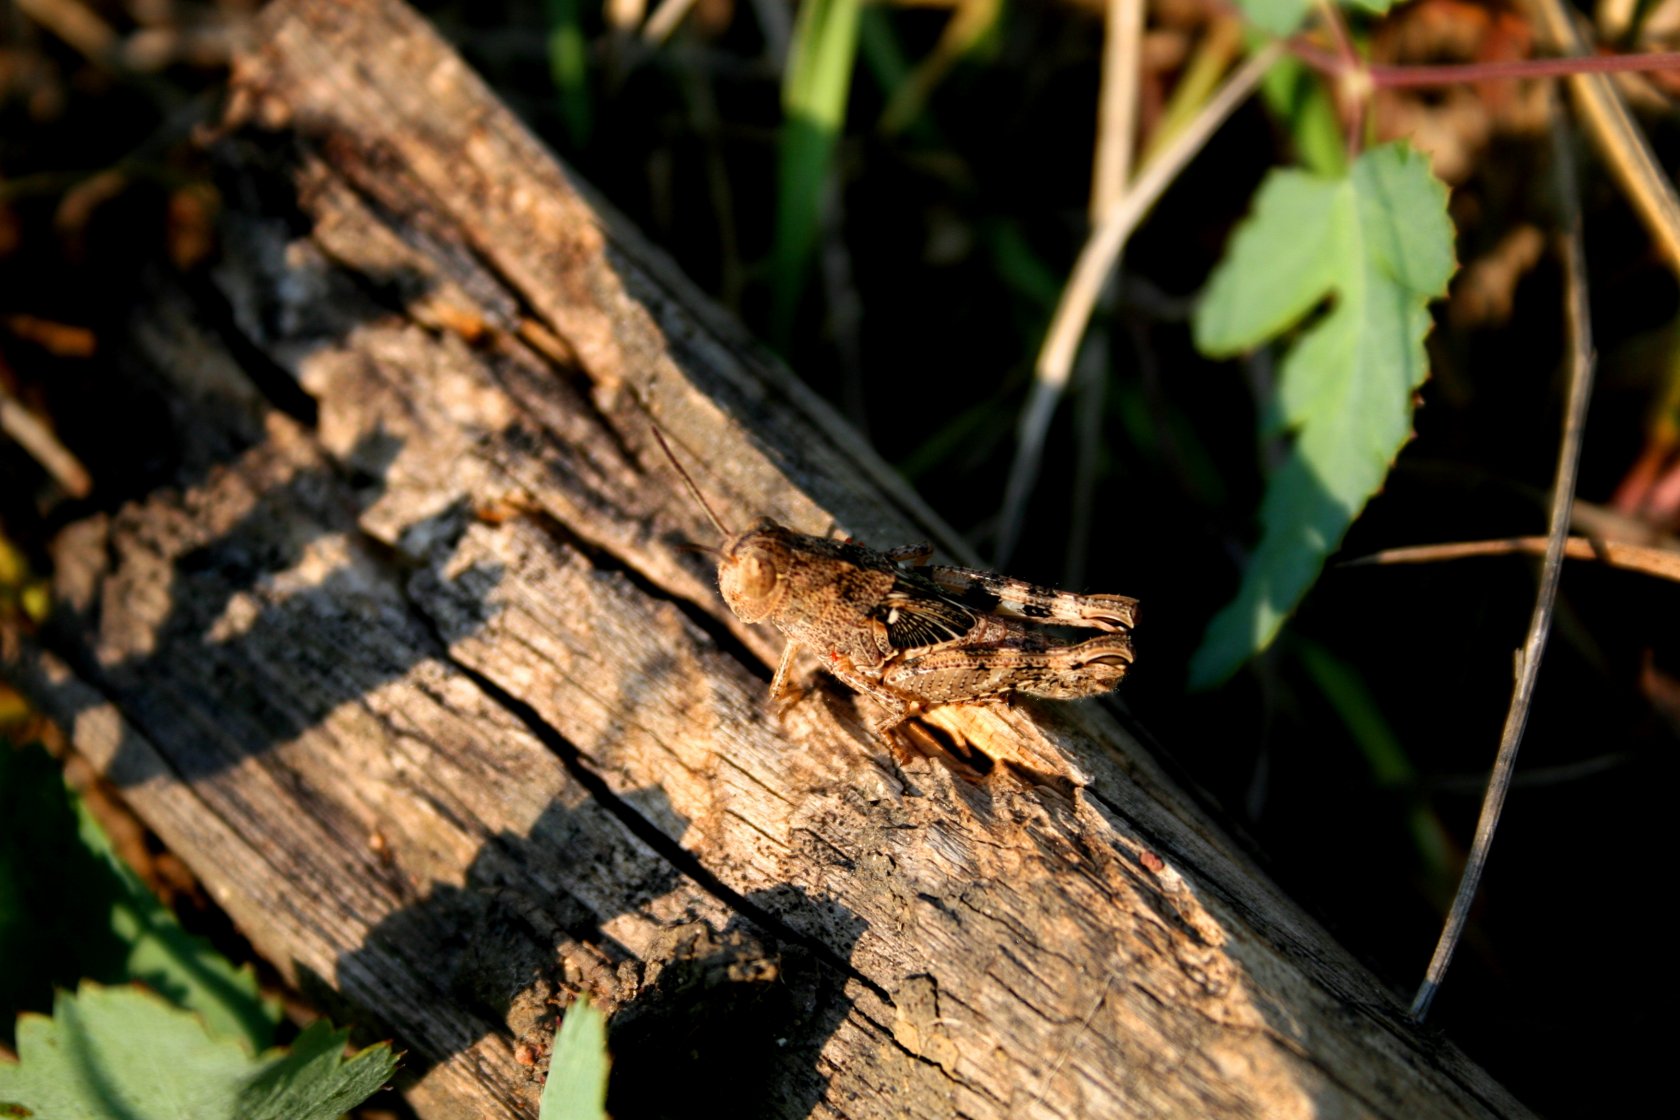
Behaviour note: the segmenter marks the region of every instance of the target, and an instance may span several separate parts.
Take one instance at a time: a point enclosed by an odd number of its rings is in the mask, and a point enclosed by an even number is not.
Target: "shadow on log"
[[[135,458],[159,465],[58,535],[54,555],[60,611],[44,642],[7,667],[288,978],[409,1049],[410,1098],[425,1116],[532,1116],[556,1006],[582,990],[614,1012],[615,1106],[625,1116],[703,1112],[708,1096],[739,1114],[782,1116],[1509,1116],[1521,1108],[1454,1049],[1412,1029],[1395,1001],[1282,896],[1099,706],[943,711],[945,731],[1002,763],[984,774],[945,759],[899,756],[870,734],[861,701],[822,678],[781,713],[764,698],[780,638],[741,626],[719,601],[709,560],[684,545],[716,539],[654,443],[636,395],[649,399],[682,459],[731,525],[765,515],[809,533],[835,528],[880,547],[929,540],[960,561],[961,545],[842,425],[605,209],[590,201],[416,16],[398,4],[302,0],[266,9],[260,51],[238,67],[225,124],[205,142],[225,197],[220,261],[197,278],[158,274],[130,326],[127,387],[148,417]]]

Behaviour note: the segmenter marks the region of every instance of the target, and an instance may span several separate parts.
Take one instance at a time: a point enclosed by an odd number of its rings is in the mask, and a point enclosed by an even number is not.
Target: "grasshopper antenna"
[[[661,428],[648,405],[638,393],[634,397],[650,421],[650,428],[657,441],[686,486],[689,492],[704,511],[725,542],[732,540],[736,535],[726,527],[674,453]]]

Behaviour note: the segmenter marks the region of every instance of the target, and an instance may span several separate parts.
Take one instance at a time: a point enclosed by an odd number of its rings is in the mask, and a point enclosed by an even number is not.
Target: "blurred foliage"
[[[565,1012],[557,1029],[540,1104],[540,1120],[604,1120],[609,1070],[605,1015],[581,995]]]
[[[1376,90],[1349,145],[1339,85],[1303,64],[1285,63],[1192,162],[1128,244],[1121,273],[1085,344],[1106,356],[1059,412],[1012,574],[1141,597],[1140,660],[1120,697],[1179,767],[1247,824],[1279,875],[1400,991],[1416,984],[1439,924],[1439,888],[1468,839],[1534,592],[1534,562],[1518,557],[1403,567],[1326,568],[1269,652],[1208,695],[1186,694],[1186,665],[1217,609],[1235,595],[1255,543],[1265,487],[1292,450],[1271,421],[1290,339],[1214,364],[1191,345],[1194,306],[1261,182],[1279,166],[1343,176],[1360,147],[1409,136],[1446,184],[1461,270],[1434,316],[1414,435],[1340,546],[1344,556],[1396,545],[1541,533],[1560,417],[1561,301],[1551,230],[1545,86],[1509,80],[1429,91]],[[684,11],[632,1],[515,0],[499,5],[439,1],[421,6],[503,96],[575,169],[842,409],[979,549],[989,546],[1037,345],[1086,230],[1104,20],[1098,3],[856,5],[847,0],[695,0]],[[149,464],[109,459],[111,425],[146,422],[119,401],[124,321],[148,267],[189,267],[214,252],[215,197],[180,138],[202,92],[215,86],[246,7],[75,1],[99,20],[82,38],[10,8],[0,16],[0,389],[30,409],[89,467],[92,495],[76,500],[28,454],[0,443],[0,529],[36,573],[57,524],[144,488]],[[1648,578],[1571,564],[1510,808],[1467,946],[1437,1007],[1438,1023],[1531,1103],[1548,1112],[1609,1111],[1651,1092],[1665,1029],[1629,954],[1613,955],[1591,984],[1556,985],[1556,968],[1601,934],[1558,885],[1591,881],[1595,897],[1637,896],[1650,879],[1647,859],[1603,860],[1601,851],[1656,852],[1680,716],[1679,590]],[[1584,207],[1600,372],[1580,484],[1585,509],[1663,542],[1680,526],[1680,288],[1602,168],[1588,163]],[[1138,150],[1148,152],[1192,116],[1251,28],[1214,0],[1152,3],[1139,72]],[[1420,0],[1347,9],[1353,48],[1381,64],[1495,61],[1534,53],[1533,33],[1514,5]],[[1680,164],[1674,83],[1657,75],[1624,83],[1664,166]],[[1663,0],[1606,32],[1622,50],[1672,48],[1673,4]],[[19,328],[20,317],[83,329],[101,346],[76,357]],[[1271,0],[1276,19],[1294,24],[1314,4]],[[815,124],[796,134],[790,108]]]
[[[1237,596],[1217,613],[1189,665],[1191,689],[1222,683],[1248,659],[1268,646],[1383,479],[1411,432],[1413,396],[1429,372],[1423,341],[1431,326],[1427,304],[1444,294],[1455,265],[1444,190],[1415,151],[1400,143],[1363,153],[1344,176],[1326,177],[1289,170],[1274,171],[1259,189],[1252,214],[1233,234],[1227,254],[1211,276],[1194,318],[1196,346],[1206,355],[1235,356],[1291,334],[1304,318],[1332,296],[1330,308],[1292,339],[1281,359],[1276,392],[1266,401],[1265,436],[1291,436],[1288,454],[1269,477],[1260,512],[1264,533],[1247,566]]]
[[[280,1018],[278,1003],[260,995],[252,965],[235,966],[202,938],[189,934],[117,855],[108,837],[79,800],[67,790],[59,767],[39,745],[18,749],[0,738],[0,879],[0,1030],[18,1063],[0,1063],[0,1115],[74,1116],[279,1118],[332,1120],[376,1092],[395,1069],[396,1059],[386,1043],[343,1058],[347,1034],[319,1020],[284,1050],[272,1049]]]
[[[252,1054],[273,1044],[279,1007],[261,998],[250,966],[235,967],[202,938],[190,935],[116,854],[100,826],[65,786],[59,767],[39,745],[20,749],[0,739],[0,818],[9,823],[0,841],[0,958],[8,962],[0,977],[0,1038],[8,1039],[18,1011],[48,1012],[55,989],[72,988],[85,978],[107,984],[141,982],[183,1008],[196,1012],[215,1035],[241,1041]]]
[[[860,0],[814,0],[799,7],[783,83],[783,115],[777,195],[777,216],[772,285],[774,295],[772,339],[785,349],[791,339],[792,322],[819,237],[824,192],[827,188],[834,150],[843,125],[856,54]]]
[[[383,1041],[345,1058],[348,1032],[336,1032],[323,1020],[309,1026],[290,1047],[256,1054],[239,1040],[207,1030],[205,1020],[138,986],[110,987],[85,982],[74,992],[58,992],[51,1018],[31,1013],[20,1020],[17,1035],[18,1062],[0,1064],[0,1115],[51,1118],[118,1118],[132,1120],[334,1120],[375,1093],[396,1069],[397,1057]]]

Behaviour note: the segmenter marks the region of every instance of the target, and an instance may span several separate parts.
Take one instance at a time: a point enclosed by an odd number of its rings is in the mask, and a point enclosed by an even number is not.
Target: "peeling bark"
[[[540,1073],[556,1002],[583,990],[612,1010],[624,1114],[692,1107],[715,1092],[738,1114],[789,1116],[1513,1116],[1521,1107],[1459,1052],[1411,1028],[1395,1000],[1278,892],[1099,705],[940,712],[939,723],[999,761],[984,775],[944,758],[897,755],[872,735],[856,698],[821,679],[781,713],[765,701],[780,639],[739,625],[718,599],[709,560],[682,545],[715,539],[651,439],[639,392],[730,525],[766,515],[810,533],[834,527],[881,547],[929,539],[963,561],[952,535],[850,432],[602,206],[588,199],[418,18],[396,2],[281,1],[264,11],[262,48],[238,68],[226,126],[208,143],[226,192],[222,257],[205,278],[158,277],[131,330],[131,372],[165,407],[169,477],[63,530],[53,549],[61,611],[43,642],[7,666],[277,967],[407,1046],[415,1103],[426,1116],[534,1116]]]

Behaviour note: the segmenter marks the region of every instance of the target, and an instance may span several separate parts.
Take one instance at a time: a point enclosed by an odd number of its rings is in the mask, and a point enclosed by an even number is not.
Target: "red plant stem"
[[[1364,67],[1372,86],[1391,88],[1443,86],[1500,79],[1561,77],[1589,73],[1680,70],[1680,53],[1655,53],[1591,56],[1443,65],[1369,65]],[[1288,41],[1289,51],[1315,69],[1336,74],[1345,72],[1350,66],[1341,56],[1298,37]]]
[[[1360,60],[1355,49],[1346,25],[1332,0],[1320,0],[1320,7],[1325,25],[1330,29],[1343,65],[1349,69],[1357,68]]]
[[[1345,138],[1346,153],[1350,162],[1358,156],[1362,132],[1360,125],[1362,110],[1369,99],[1369,86],[1357,84],[1358,88],[1350,88],[1346,81],[1337,84],[1343,87],[1333,93]],[[1363,66],[1341,14],[1333,0],[1319,0],[1323,23],[1330,29],[1336,45],[1340,66],[1337,72],[1344,78],[1358,75]]]

